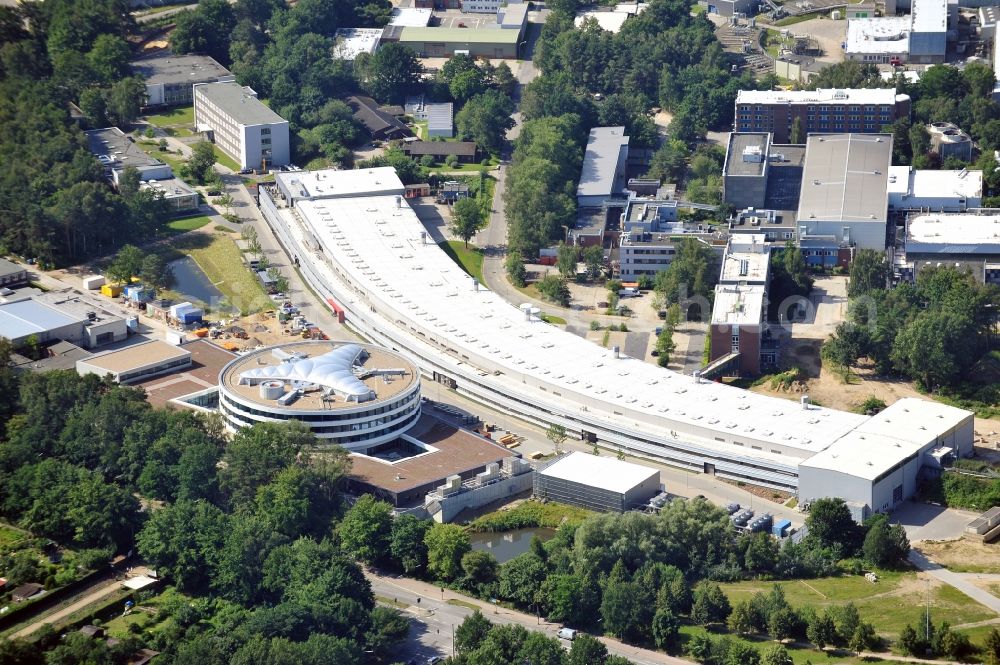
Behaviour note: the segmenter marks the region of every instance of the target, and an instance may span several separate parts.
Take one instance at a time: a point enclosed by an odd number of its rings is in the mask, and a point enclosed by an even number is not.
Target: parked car
[[[565,639],[570,641],[574,640],[576,635],[578,631],[574,629],[566,627],[562,627],[558,632],[558,637],[561,639]]]

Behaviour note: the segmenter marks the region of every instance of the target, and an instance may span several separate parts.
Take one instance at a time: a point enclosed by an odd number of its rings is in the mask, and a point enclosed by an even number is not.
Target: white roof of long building
[[[948,6],[947,0],[913,0],[911,10],[912,28],[914,32],[928,33],[935,32],[947,32]]]
[[[973,415],[970,412],[943,404],[915,398],[905,398],[896,402],[823,451],[803,462],[799,466],[835,471],[867,479],[874,480],[929,444],[941,433],[956,427]]]
[[[845,52],[851,54],[883,53],[892,54],[900,54],[909,52],[911,21],[909,16],[901,17],[879,17],[851,19],[848,23]]]
[[[590,130],[576,196],[607,196],[614,192],[618,161],[622,146],[628,146],[629,138],[625,132],[625,126],[595,127]]]
[[[293,194],[294,198],[310,198],[315,199],[345,197],[353,197],[376,194],[390,195],[404,193],[405,187],[392,167],[376,167],[367,169],[344,170],[328,169],[313,171],[280,172],[275,175],[276,182],[282,187]]]
[[[902,197],[931,198],[955,198],[974,199],[982,196],[983,182],[983,172],[979,170],[936,170],[914,169],[910,166],[889,166],[888,190],[890,197],[900,197],[900,203],[905,206],[906,200]]]
[[[540,471],[541,475],[583,484],[596,488],[623,494],[652,477],[660,473],[656,469],[608,457],[600,457],[577,451],[563,456]]]
[[[874,88],[872,89],[819,89],[811,91],[807,90],[767,90],[763,91],[743,90],[739,91],[736,100],[736,104],[817,103],[862,104],[895,104],[896,98],[895,88]]]
[[[911,217],[907,222],[906,251],[916,253],[979,254],[985,253],[992,254],[1000,252],[1000,215],[990,215],[931,213]]]
[[[558,404],[568,413],[588,409],[662,439],[693,438],[704,446],[720,448],[732,456],[755,457],[771,463],[788,463],[821,450],[867,419],[863,416],[819,407],[804,409],[789,400],[764,396],[715,382],[702,382],[633,358],[616,359],[611,351],[537,319],[529,321],[521,311],[486,289],[475,290],[473,280],[435,244],[420,242],[424,228],[406,202],[399,208],[395,197],[373,196],[298,202],[300,216],[324,248],[324,253],[355,284],[363,286],[366,297],[380,316],[393,320],[398,327],[411,328],[422,338],[470,364],[499,383],[511,382],[511,392],[523,399]],[[742,448],[715,441],[713,433],[741,441]]]

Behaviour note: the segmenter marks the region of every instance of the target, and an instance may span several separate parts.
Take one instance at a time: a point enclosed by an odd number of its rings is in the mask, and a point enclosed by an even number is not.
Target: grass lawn
[[[165,128],[164,131],[169,135],[173,137],[187,137],[195,135],[192,130],[182,127],[178,127],[176,128]]]
[[[694,5],[691,10],[691,15],[695,16],[706,13],[707,9],[705,6],[699,5]]]
[[[476,247],[471,245],[467,248],[462,241],[449,241],[438,244],[465,272],[480,281],[480,285],[484,283],[482,271],[483,257],[482,250]]]
[[[505,531],[517,528],[531,528],[536,527],[557,528],[566,521],[575,522],[580,522],[594,513],[585,509],[555,502],[543,503],[537,501],[529,500],[521,503],[511,509],[495,511],[479,517],[471,523],[470,530],[477,532],[496,532]]]
[[[423,140],[428,140],[428,121],[414,121],[413,126],[417,137]]]
[[[8,547],[15,544],[24,539],[29,537],[27,534],[17,529],[4,525],[0,525],[0,549]]]
[[[916,573],[882,572],[878,583],[873,585],[860,576],[846,576],[779,582],[790,604],[794,607],[812,606],[820,608],[854,602],[862,618],[871,622],[879,634],[895,637],[908,624],[914,624],[922,620],[927,597],[925,583],[917,578]],[[952,626],[994,618],[995,614],[950,586],[943,585],[934,588],[929,595],[932,622],[948,621]],[[758,591],[767,592],[772,582],[740,582],[720,585],[733,602],[748,598]]]
[[[240,166],[230,157],[223,152],[218,146],[213,144],[213,149],[217,162],[233,171],[234,173],[240,171]]]
[[[777,21],[772,25],[784,27],[813,19],[821,14],[813,12],[815,13],[805,14],[797,16],[790,16]]]
[[[543,312],[541,315],[541,319],[546,322],[551,324],[558,325],[566,325],[567,321],[563,318],[558,316],[548,314]]]
[[[794,665],[803,665],[808,662],[815,663],[829,663],[839,665],[861,665],[865,663],[886,662],[879,659],[862,659],[847,655],[827,655],[814,649],[802,648],[796,648],[786,643],[786,649]],[[680,642],[685,645],[693,636],[710,632],[701,626],[682,625],[680,631]],[[768,640],[743,639],[730,635],[731,639],[749,643],[761,652],[765,650],[776,642]]]
[[[159,150],[156,142],[149,140],[140,140],[137,144],[146,154],[162,161],[170,166],[174,171],[176,176],[181,168],[187,161],[176,152],[167,152]]]
[[[193,107],[194,106],[178,107],[165,110],[160,113],[144,117],[147,122],[158,127],[163,127],[179,125],[193,125],[194,121]]]
[[[161,252],[166,262],[178,258],[182,255],[189,255],[205,273],[208,278],[225,297],[229,304],[245,315],[273,308],[273,302],[264,291],[256,277],[244,264],[242,256],[233,239],[226,234],[214,233],[210,234],[194,234],[179,238]]]
[[[476,604],[466,601],[458,599],[447,599],[446,604],[463,607],[474,610],[481,610],[480,606]]]
[[[207,216],[197,216],[173,220],[167,224],[169,231],[175,233],[182,233],[198,229],[210,223],[211,219]]]

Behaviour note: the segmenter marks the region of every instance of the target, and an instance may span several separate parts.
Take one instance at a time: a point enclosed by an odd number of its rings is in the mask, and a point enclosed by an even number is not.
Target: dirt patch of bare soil
[[[755,392],[783,397],[792,400],[798,401],[801,394],[807,393],[813,401],[827,407],[842,410],[854,410],[868,397],[875,396],[889,405],[904,397],[915,397],[926,399],[907,381],[877,377],[872,369],[867,367],[852,370],[850,381],[846,382],[839,374],[830,371],[824,367],[819,367],[818,356],[810,353],[807,346],[799,345],[795,357],[802,361],[794,364],[805,368],[806,380],[794,382],[789,389],[773,389],[766,383],[750,388]]]
[[[1000,574],[1000,544],[987,544],[965,539],[950,541],[923,541],[914,547],[935,562],[947,568],[957,571],[963,571]]]

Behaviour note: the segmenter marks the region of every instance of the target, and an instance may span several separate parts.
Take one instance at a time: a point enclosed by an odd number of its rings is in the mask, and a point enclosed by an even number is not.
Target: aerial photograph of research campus
[[[0,0],[0,665],[856,665],[868,663],[1000,664],[1000,0]]]

